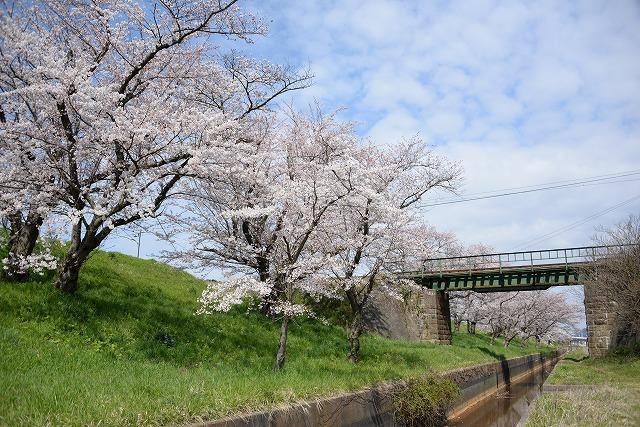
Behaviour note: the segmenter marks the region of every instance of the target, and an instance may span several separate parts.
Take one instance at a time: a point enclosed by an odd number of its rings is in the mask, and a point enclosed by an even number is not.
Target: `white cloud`
[[[318,79],[312,93],[331,103],[348,107],[347,116],[367,123],[362,133],[383,142],[417,134],[435,143],[452,159],[461,160],[466,171],[465,192],[474,192],[631,170],[640,165],[640,54],[640,6],[632,1],[554,2],[511,2],[477,1],[433,2],[377,0],[373,1],[282,2],[271,9],[274,28],[280,36],[276,46],[310,61]],[[444,229],[455,231],[464,241],[485,241],[500,250],[571,223],[639,192],[638,181],[547,192],[438,207],[425,214],[429,220]],[[638,202],[540,244],[547,245],[588,243],[594,224],[613,221],[631,210],[640,210]],[[264,52],[267,56],[275,50],[266,47]]]
[[[427,129],[428,133],[437,136],[446,136],[459,133],[463,130],[465,122],[463,116],[453,111],[446,111],[444,112],[437,112],[427,117],[426,116]]]
[[[452,159],[461,160],[466,171],[465,192],[476,192],[637,169],[640,164],[640,54],[640,4],[631,0],[575,2],[475,1],[438,2],[381,0],[366,2],[355,0],[254,2],[251,7],[270,20],[271,35],[248,47],[250,53],[276,61],[310,65],[316,76],[314,88],[292,95],[296,105],[302,106],[316,98],[326,104],[326,109],[346,105],[345,117],[366,123],[361,133],[384,143],[417,134],[436,143]],[[640,186],[639,181],[547,192],[436,207],[425,216],[441,229],[452,230],[467,242],[483,241],[499,249],[507,249],[521,242],[552,231],[639,193]],[[640,211],[639,201],[544,242],[540,246],[588,243],[594,224],[614,221],[632,211]]]

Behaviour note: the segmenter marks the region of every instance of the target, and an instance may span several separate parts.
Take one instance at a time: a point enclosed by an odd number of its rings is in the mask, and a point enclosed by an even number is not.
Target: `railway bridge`
[[[424,260],[421,270],[402,272],[398,274],[401,278],[409,279],[430,290],[428,305],[430,309],[428,315],[431,328],[429,339],[436,342],[446,343],[451,341],[451,327],[448,292],[459,291],[494,292],[542,290],[557,286],[585,285],[584,290],[589,352],[595,356],[604,355],[616,340],[617,328],[613,302],[588,285],[586,279],[592,263],[599,259],[612,256],[622,250],[624,246],[588,246],[581,247],[498,253],[464,256],[435,258]]]

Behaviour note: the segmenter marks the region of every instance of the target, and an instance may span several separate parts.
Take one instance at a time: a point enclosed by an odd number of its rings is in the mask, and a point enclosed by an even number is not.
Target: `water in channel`
[[[545,369],[541,369],[527,375],[520,380],[509,385],[471,407],[458,416],[448,422],[448,426],[483,427],[515,427],[528,413],[531,405],[542,393],[542,386],[550,372]]]

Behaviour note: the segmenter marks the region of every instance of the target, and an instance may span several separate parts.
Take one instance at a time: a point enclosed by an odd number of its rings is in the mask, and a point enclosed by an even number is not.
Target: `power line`
[[[514,250],[531,246],[542,242],[586,223],[594,219],[604,215],[612,211],[628,204],[640,198],[640,194],[598,212],[573,223],[538,237],[527,241],[514,247],[509,250]]]
[[[578,178],[547,182],[543,183],[530,185],[526,186],[506,188],[489,191],[482,192],[472,193],[467,194],[467,196],[472,196],[491,193],[515,190],[526,189],[534,187],[546,186],[558,184],[570,183],[574,183],[581,182],[586,180],[601,179],[611,179],[620,177],[624,176],[640,174],[640,169],[635,169],[637,170],[623,171],[614,173]]]
[[[468,196],[479,195],[475,197],[469,197],[458,199],[443,200],[421,205],[421,207],[433,207],[443,205],[461,203],[471,201],[494,198],[503,197],[513,195],[531,193],[535,192],[583,186],[598,185],[634,181],[640,179],[640,177],[623,180],[615,180],[619,178],[628,177],[636,175],[640,175],[640,170],[615,174],[603,175],[589,178],[585,178],[573,180],[556,181],[556,183],[563,183],[565,184],[549,185],[555,183],[539,184],[535,186],[516,187],[508,189],[489,191],[469,194]],[[489,194],[497,191],[505,191],[498,194]],[[488,194],[483,196],[480,194]]]

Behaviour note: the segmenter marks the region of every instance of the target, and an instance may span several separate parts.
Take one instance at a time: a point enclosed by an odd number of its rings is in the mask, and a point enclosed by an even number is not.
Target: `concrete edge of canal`
[[[390,392],[399,382],[379,384],[361,391],[305,401],[264,411],[251,413],[200,423],[191,424],[185,427],[288,427],[295,426],[318,427],[340,426],[345,427],[358,427],[371,426],[386,427],[397,426],[393,411],[393,406]],[[541,370],[551,370],[562,354],[557,352],[549,356],[536,354],[452,370],[440,374],[454,382],[460,387],[461,396],[448,417],[451,421],[501,390],[525,377]]]

